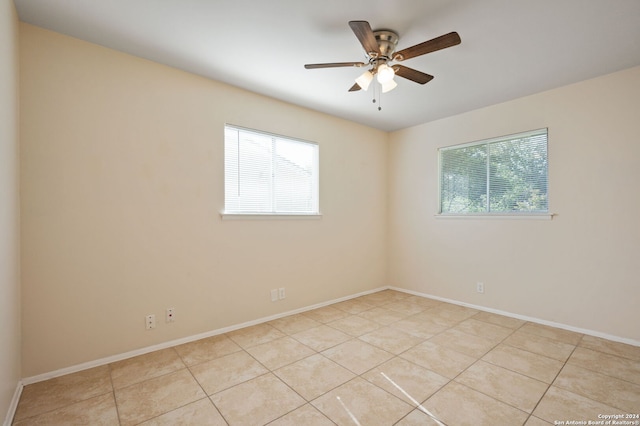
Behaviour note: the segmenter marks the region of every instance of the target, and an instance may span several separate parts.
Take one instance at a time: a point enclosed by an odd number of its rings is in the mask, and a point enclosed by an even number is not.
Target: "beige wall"
[[[27,377],[299,308],[386,285],[386,195],[388,134],[294,106],[26,24],[21,24],[22,204],[23,240],[23,377]],[[228,123],[314,141],[320,145],[322,220],[278,220],[222,221],[218,213],[223,209],[223,124]],[[270,288],[286,287],[287,299],[271,303]],[[158,326],[154,331],[144,331],[144,315],[156,313]],[[174,306],[177,320],[171,324],[164,323],[164,309]]]
[[[396,132],[391,135],[389,168],[390,182],[390,280],[392,284],[415,291],[603,333],[640,342],[640,223],[640,192],[636,186],[640,181],[640,67],[632,69]],[[550,221],[531,220],[443,219],[434,217],[438,207],[437,148],[543,127],[549,128],[549,183],[550,210],[558,215]],[[484,281],[485,295],[475,293],[475,283]]]
[[[640,197],[632,185],[640,181],[638,125],[640,67],[397,132],[386,133],[301,108],[25,24],[20,24],[21,131],[23,344],[22,377],[26,377],[292,310],[389,284],[415,291],[640,341],[639,275],[640,227],[636,223]],[[551,221],[437,219],[437,148],[542,127],[549,127],[550,207],[557,216]],[[219,214],[223,207],[223,123],[229,123],[319,142],[321,161],[321,220],[221,221]],[[0,260],[11,262],[5,291],[15,311],[18,301],[16,240]],[[9,162],[8,177],[8,218],[1,226],[15,233],[17,165]],[[2,352],[0,371],[7,371],[9,385],[15,386],[18,349]],[[1,84],[13,83],[10,49],[3,46]],[[14,310],[9,327],[0,329],[16,342],[19,337]],[[270,303],[269,289],[287,288],[286,300]],[[159,327],[145,332],[143,317],[155,312]],[[163,318],[165,307],[175,307],[177,322],[165,325]],[[3,140],[2,148],[17,156],[17,147]],[[485,295],[475,293],[475,282],[485,282]],[[15,102],[4,107],[15,122]],[[18,134],[3,122],[3,133]]]
[[[18,81],[19,71],[18,48],[18,21],[12,0],[0,0],[0,343],[0,421],[7,411],[20,378],[20,257],[19,180],[19,156]]]

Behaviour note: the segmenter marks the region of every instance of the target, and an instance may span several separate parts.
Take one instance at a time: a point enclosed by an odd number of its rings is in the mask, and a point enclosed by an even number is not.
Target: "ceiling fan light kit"
[[[452,32],[399,51],[395,51],[399,38],[396,32],[389,30],[381,30],[373,31],[367,21],[350,21],[349,25],[364,49],[368,62],[349,62],[310,64],[305,65],[305,69],[311,69],[355,66],[356,67],[370,66],[372,67],[355,79],[355,84],[348,90],[351,92],[368,89],[375,76],[381,87],[381,92],[386,93],[398,86],[394,79],[396,75],[422,85],[432,80],[433,76],[414,69],[397,64],[391,64],[391,62],[398,62],[457,45],[462,42],[457,32]]]
[[[381,84],[381,89],[382,93],[386,93],[392,90],[396,87],[397,87],[397,83],[392,79]]]
[[[366,71],[361,75],[355,79],[356,84],[362,89],[366,91],[373,80],[374,77],[372,72],[370,71]]]
[[[388,82],[393,80],[395,74],[394,70],[383,62],[384,63],[380,63],[377,67],[377,79],[379,83],[384,84]]]

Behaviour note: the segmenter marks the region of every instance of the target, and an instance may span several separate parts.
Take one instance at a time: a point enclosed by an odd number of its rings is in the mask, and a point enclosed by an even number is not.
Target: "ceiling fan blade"
[[[366,21],[350,21],[349,25],[363,47],[368,56],[379,56],[380,52],[378,44],[369,23]]]
[[[368,64],[361,62],[340,62],[338,63],[330,63],[310,64],[306,64],[303,66],[307,69],[329,68],[338,67],[361,67]]]
[[[433,39],[399,51],[394,54],[393,60],[397,61],[401,61],[450,47],[460,44],[461,40],[457,32],[452,32]]]
[[[349,92],[352,92],[361,90],[361,87],[357,84],[359,83],[355,83],[349,90]]]
[[[395,74],[399,76],[410,80],[420,84],[425,84],[430,81],[435,77],[433,76],[414,69],[406,67],[402,65],[394,65],[393,67]]]

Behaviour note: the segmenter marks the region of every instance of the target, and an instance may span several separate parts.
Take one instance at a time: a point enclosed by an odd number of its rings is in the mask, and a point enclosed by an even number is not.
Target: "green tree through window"
[[[505,213],[539,213],[548,212],[547,188],[548,184],[547,143],[547,129],[535,131],[458,146],[440,149],[440,214]]]

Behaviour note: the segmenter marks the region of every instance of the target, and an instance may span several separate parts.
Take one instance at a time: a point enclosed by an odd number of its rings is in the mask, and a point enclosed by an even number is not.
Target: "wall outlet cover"
[[[156,321],[155,316],[154,314],[150,314],[145,317],[146,330],[150,330],[156,328]]]

